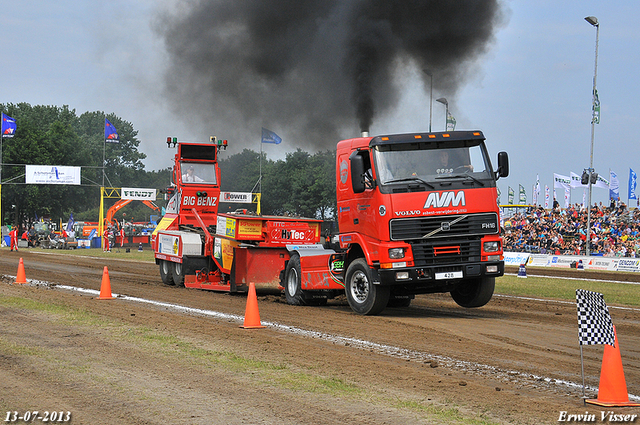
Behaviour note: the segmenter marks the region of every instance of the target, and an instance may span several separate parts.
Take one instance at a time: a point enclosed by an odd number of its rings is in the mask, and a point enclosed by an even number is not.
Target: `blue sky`
[[[553,173],[568,175],[572,171],[579,174],[588,167],[591,136],[591,92],[594,70],[596,29],[583,19],[591,14],[599,19],[600,27],[597,86],[602,108],[600,124],[595,126],[594,169],[607,177],[611,168],[619,175],[622,200],[626,200],[629,167],[640,173],[640,94],[636,78],[640,64],[640,30],[637,25],[640,3],[633,1],[504,1],[508,19],[496,33],[496,38],[486,54],[475,63],[473,72],[455,97],[434,92],[433,99],[446,95],[458,129],[480,129],[485,133],[493,162],[502,149],[510,154],[511,176],[498,182],[504,203],[508,185],[515,189],[522,183],[531,201],[531,188],[539,174],[541,186],[552,185]],[[0,0],[2,19],[0,30],[4,60],[0,70],[0,103],[28,102],[33,105],[68,105],[79,113],[100,110],[115,114],[132,123],[139,132],[140,150],[147,155],[146,169],[153,170],[170,166],[172,153],[163,144],[167,136],[176,136],[183,140],[203,141],[209,139],[206,124],[173,114],[162,92],[162,76],[167,58],[162,40],[151,29],[158,11],[176,8],[179,2],[145,0],[100,2],[95,0],[59,1],[30,0],[12,1]],[[428,130],[429,94],[417,69],[405,68],[396,77],[404,91],[397,110],[374,121],[371,134],[423,131]],[[278,158],[297,147],[287,144],[285,128],[281,145],[264,147],[269,158]],[[433,131],[444,129],[444,106],[433,101]],[[607,190],[593,189],[594,201],[607,201]],[[572,202],[582,201],[582,190],[573,189]],[[358,135],[356,129],[343,137]],[[257,141],[252,149],[261,149]]]

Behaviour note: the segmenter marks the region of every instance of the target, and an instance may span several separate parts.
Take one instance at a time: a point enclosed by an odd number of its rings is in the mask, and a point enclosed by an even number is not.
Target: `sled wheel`
[[[173,274],[172,270],[173,268],[170,262],[165,260],[160,260],[159,266],[160,274],[162,281],[165,285],[174,285]]]
[[[173,263],[172,271],[173,281],[176,285],[180,287],[184,287],[184,281],[183,264],[181,263]]]

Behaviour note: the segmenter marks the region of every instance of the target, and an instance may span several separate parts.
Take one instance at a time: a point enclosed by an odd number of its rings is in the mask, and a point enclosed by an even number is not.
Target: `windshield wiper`
[[[471,175],[469,174],[458,174],[454,175],[445,175],[437,176],[436,179],[460,178],[469,179],[470,179],[479,184],[482,186],[485,186],[485,183],[477,179]]]
[[[397,183],[409,181],[416,181],[420,182],[429,187],[432,189],[436,188],[433,185],[418,177],[406,177],[408,178],[394,179],[386,182],[383,184]]]

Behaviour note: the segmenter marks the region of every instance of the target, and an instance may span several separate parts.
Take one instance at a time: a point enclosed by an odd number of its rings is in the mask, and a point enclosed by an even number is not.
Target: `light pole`
[[[447,131],[447,119],[449,115],[448,110],[448,103],[446,99],[446,98],[443,97],[441,98],[436,99],[436,101],[445,105],[445,131]]]
[[[429,132],[433,131],[432,130],[432,107],[433,87],[433,76],[431,72],[426,69],[422,69],[424,70],[422,71],[430,77],[430,102],[429,107],[430,105],[429,112],[430,110],[429,119]]]
[[[595,60],[594,71],[592,95],[592,110],[591,133],[590,158],[589,179],[588,211],[587,224],[586,247],[586,253],[588,257],[590,254],[591,214],[592,192],[593,161],[594,143],[594,134],[596,119],[596,107],[595,103],[597,94],[596,90],[597,70],[598,49],[599,31],[599,23],[596,17],[592,16],[589,16],[584,19],[590,24],[596,28]]]

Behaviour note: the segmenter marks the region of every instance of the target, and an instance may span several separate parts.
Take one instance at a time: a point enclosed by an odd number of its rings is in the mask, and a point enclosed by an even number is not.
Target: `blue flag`
[[[618,200],[619,196],[619,181],[616,173],[610,170],[609,192],[609,198],[614,200]]]
[[[110,123],[108,119],[105,118],[105,142],[115,143],[119,143],[119,136],[115,127]]]
[[[74,219],[73,218],[73,214],[71,213],[67,224],[65,229],[66,231],[70,231],[73,230]]]
[[[631,200],[633,199],[637,200],[636,192],[637,182],[637,174],[630,168],[629,176],[628,189],[628,199]]]
[[[13,138],[16,130],[16,123],[14,119],[3,113],[2,112],[1,118],[2,116],[1,131],[1,138]]]
[[[275,133],[271,131],[264,128],[262,128],[262,143],[266,143],[279,144],[282,142],[282,139]]]

